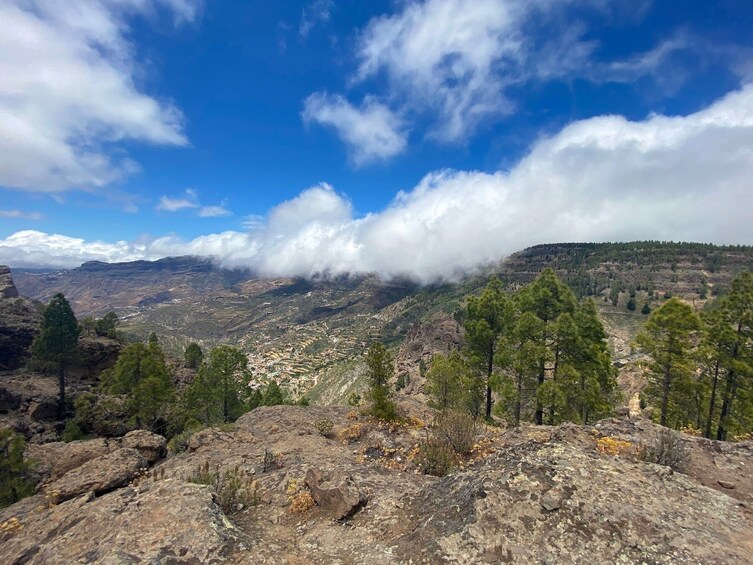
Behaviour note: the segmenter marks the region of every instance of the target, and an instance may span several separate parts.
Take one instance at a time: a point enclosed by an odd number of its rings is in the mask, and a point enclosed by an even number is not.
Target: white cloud
[[[599,18],[623,21],[641,18],[650,2],[605,2],[601,0],[448,0],[407,0],[396,4],[396,13],[373,18],[357,36],[356,56],[358,67],[350,84],[387,86],[387,92],[379,91],[390,108],[412,123],[429,122],[427,137],[443,143],[464,142],[477,130],[517,111],[521,87],[527,84],[579,78],[595,82],[633,82],[643,77],[651,77],[663,91],[673,92],[688,78],[686,65],[675,65],[679,51],[692,52],[698,58],[707,58],[709,48],[698,48],[696,39],[679,31],[644,53],[636,53],[623,60],[601,60],[595,56],[600,47],[599,42],[588,39],[588,27],[581,18],[587,11]],[[397,146],[383,158],[399,152]]]
[[[172,236],[137,244],[89,242],[32,232],[20,232],[0,241],[0,263],[74,265],[86,256],[106,256],[109,260],[186,254],[211,255],[227,266],[248,266],[263,275],[276,276],[377,272],[383,277],[406,276],[422,282],[454,277],[533,244],[566,241],[618,241],[649,239],[753,244],[753,84],[731,93],[699,112],[687,116],[669,117],[655,114],[642,121],[631,121],[619,116],[603,116],[574,122],[551,137],[537,141],[526,156],[508,171],[489,173],[470,171],[437,171],[426,176],[412,191],[399,193],[387,210],[356,218],[349,200],[324,183],[271,210],[264,224],[247,233],[227,232],[205,236],[186,242]]]
[[[181,112],[169,101],[157,99],[142,92],[136,79],[142,72],[128,39],[130,19],[136,16],[154,17],[158,6],[171,12],[176,23],[194,20],[200,5],[197,0],[79,0],[72,2],[37,0],[7,0],[0,3],[0,102],[0,186],[31,191],[57,192],[72,189],[95,189],[138,170],[138,166],[117,145],[125,140],[161,145],[187,145]]]
[[[189,188],[185,190],[184,196],[175,198],[162,195],[155,209],[159,211],[175,212],[187,209],[199,208],[198,193],[194,190]]]
[[[43,218],[43,214],[36,212],[26,212],[18,210],[0,210],[0,217],[7,218],[19,219],[34,220],[39,220]]]
[[[317,92],[309,96],[305,101],[302,116],[305,122],[314,122],[333,128],[348,147],[351,158],[356,165],[362,165],[391,157],[401,152],[406,146],[407,133],[401,121],[388,107],[371,97],[366,97],[360,108],[353,107],[343,96]]]
[[[213,205],[211,206],[202,206],[198,213],[198,217],[222,217],[232,215],[232,212],[226,208],[222,205]]]
[[[189,188],[185,190],[184,195],[179,197],[170,197],[165,195],[161,196],[159,202],[155,208],[157,211],[176,212],[191,209],[197,209],[196,216],[205,218],[229,216],[233,213],[226,208],[226,200],[218,205],[202,205],[199,200],[199,196],[197,191]]]
[[[313,0],[309,5],[303,8],[299,25],[299,33],[301,37],[305,39],[313,29],[315,27],[320,24],[325,24],[329,22],[334,5],[334,0]]]

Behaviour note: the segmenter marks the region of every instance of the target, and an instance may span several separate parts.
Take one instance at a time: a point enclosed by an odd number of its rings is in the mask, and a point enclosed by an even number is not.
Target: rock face
[[[77,467],[50,465],[50,477],[57,477],[44,492],[66,485],[69,500],[50,506],[40,494],[0,511],[0,563],[137,562],[166,563],[411,563],[621,563],[684,564],[749,563],[753,548],[753,444],[722,444],[682,435],[690,455],[683,472],[637,460],[634,448],[654,435],[657,427],[646,421],[617,417],[592,426],[528,426],[502,431],[487,428],[479,442],[485,446],[466,466],[441,479],[416,473],[411,454],[426,432],[422,429],[358,420],[346,407],[262,407],[241,417],[233,427],[198,431],[184,453],[158,461],[147,475],[132,472],[147,459],[127,444],[141,447],[143,454],[159,452],[160,439],[138,432],[118,441],[81,442],[49,449],[63,459],[85,461]],[[238,512],[226,517],[215,503],[210,488],[189,483],[200,468],[221,474],[231,472],[255,492]],[[324,417],[333,421],[335,434],[323,438],[313,424]],[[626,448],[612,456],[603,445]],[[309,497],[318,504],[294,504]]]
[[[48,485],[45,490],[54,501],[61,502],[91,491],[96,495],[106,493],[125,485],[138,476],[140,472],[149,466],[146,461],[136,449],[122,448],[116,451],[97,457],[66,473],[59,479]]]
[[[422,361],[428,367],[433,356],[437,354],[445,354],[459,347],[462,337],[462,330],[457,322],[449,316],[439,316],[429,321],[415,324],[409,329],[396,357],[395,362],[395,373],[398,377],[402,375],[410,381],[404,391],[408,393],[421,392],[424,382],[420,369]]]
[[[94,467],[105,467],[109,464],[109,460],[100,458],[124,448],[138,452],[145,462],[151,464],[164,457],[166,450],[166,441],[164,437],[144,430],[137,430],[128,433],[122,438],[100,438],[89,440],[74,441],[69,443],[59,442],[54,442],[43,444],[28,444],[25,453],[26,458],[34,461],[39,475],[45,479],[54,481],[60,478],[70,471],[74,470],[95,459],[99,461]]]
[[[29,348],[41,325],[41,315],[35,304],[30,300],[20,297],[11,277],[10,270],[7,266],[0,265],[0,370],[13,370],[24,364],[29,356]]]
[[[4,265],[0,265],[0,299],[18,298],[19,294],[13,282],[11,275],[10,268]]]
[[[102,371],[114,366],[122,347],[120,343],[116,340],[103,337],[81,337],[78,342],[79,358],[79,367],[75,368],[73,372],[79,372],[83,377],[91,379],[99,376]]]

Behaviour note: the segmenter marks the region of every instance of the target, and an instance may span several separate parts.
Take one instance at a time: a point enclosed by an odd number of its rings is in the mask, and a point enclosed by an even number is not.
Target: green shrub
[[[469,414],[464,412],[448,410],[438,415],[435,422],[434,434],[437,440],[446,444],[452,448],[454,452],[464,456],[470,453],[475,442],[478,431],[478,427],[474,418]]]
[[[424,474],[441,477],[450,473],[456,462],[456,455],[452,448],[444,442],[440,441],[435,438],[429,438],[420,445],[418,454],[415,460],[419,470]]]
[[[23,437],[8,429],[0,430],[0,509],[8,506],[34,493],[36,482],[32,479],[33,463],[24,459],[23,455],[25,447],[25,442]]]
[[[258,483],[251,477],[246,477],[239,467],[224,471],[220,470],[219,466],[211,470],[208,461],[198,468],[189,479],[190,482],[210,486],[215,495],[216,501],[225,514],[233,514],[246,507],[258,505],[260,501],[258,490]]]
[[[645,443],[642,443],[639,449],[639,458],[645,461],[671,467],[673,470],[680,471],[684,470],[687,465],[689,456],[688,450],[679,433],[668,428],[662,428],[652,439]]]
[[[79,440],[86,439],[86,435],[81,428],[78,423],[76,419],[72,419],[67,422],[63,433],[62,440],[66,443]]]
[[[334,426],[333,420],[328,419],[325,418],[316,420],[314,424],[316,429],[321,435],[325,437],[329,437],[332,433]]]

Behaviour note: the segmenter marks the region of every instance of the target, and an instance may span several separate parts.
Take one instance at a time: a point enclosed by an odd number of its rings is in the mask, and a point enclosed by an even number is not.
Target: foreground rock
[[[59,479],[47,486],[45,490],[49,497],[56,502],[64,501],[85,493],[92,492],[96,495],[107,493],[126,485],[148,467],[146,460],[135,449],[127,448],[122,448],[111,453],[95,458],[68,472]]]
[[[214,502],[207,487],[166,480],[136,488],[127,487],[98,498],[90,494],[79,497],[42,511],[30,512],[20,518],[21,528],[10,532],[0,532],[0,560],[4,563],[56,564],[79,563],[216,563],[222,561],[238,541],[238,533]]]
[[[69,443],[59,442],[54,442],[43,444],[28,444],[25,453],[26,458],[32,460],[35,464],[37,472],[43,480],[55,481],[69,472],[80,467],[88,462],[124,448],[134,449],[143,459],[146,464],[151,464],[164,457],[166,452],[166,441],[164,437],[144,430],[137,430],[128,433],[122,438],[100,438],[89,440],[74,441]]]
[[[750,487],[753,482],[753,453],[747,444],[721,444],[684,436],[690,455],[685,473],[635,459],[635,447],[657,431],[652,423],[613,418],[593,426],[524,427],[506,431],[487,429],[472,462],[443,479],[417,474],[411,457],[426,431],[414,426],[388,427],[359,419],[346,408],[272,407],[245,414],[232,428],[205,430],[192,436],[187,452],[162,460],[148,473],[111,492],[88,482],[87,493],[47,509],[41,496],[25,499],[0,514],[0,562],[131,562],[326,563],[725,563],[749,563],[753,553]],[[213,501],[221,502],[225,496],[189,482],[199,472],[236,477],[248,496],[223,507],[234,513],[227,518]],[[123,456],[123,468],[142,456],[118,442],[117,450],[92,458],[57,481],[97,474]],[[326,438],[316,430],[315,421],[331,418],[335,432]],[[137,443],[147,446],[154,438],[144,438]],[[613,454],[606,447],[621,447]],[[22,526],[8,525],[13,518]]]

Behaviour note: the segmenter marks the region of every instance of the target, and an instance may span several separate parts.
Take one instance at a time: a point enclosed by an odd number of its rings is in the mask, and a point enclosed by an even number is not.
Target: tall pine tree
[[[499,280],[495,277],[489,283],[481,295],[469,297],[467,303],[467,315],[465,323],[466,337],[469,352],[477,371],[483,380],[485,388],[485,415],[487,419],[491,417],[492,405],[492,376],[494,369],[494,361],[499,340],[503,333],[510,330],[513,323],[513,314],[512,305]]]
[[[57,372],[59,388],[58,411],[60,420],[64,419],[66,411],[66,372],[71,363],[76,359],[78,338],[80,334],[80,329],[69,303],[62,293],[56,293],[44,310],[40,334],[35,339],[31,348],[33,358],[52,368]]]
[[[690,380],[694,378],[695,366],[693,359],[694,350],[701,321],[691,307],[676,298],[671,298],[651,314],[643,330],[637,337],[637,343],[650,358],[648,379],[649,383],[646,392],[649,399],[660,405],[660,425],[667,426],[670,409],[681,403],[683,390],[687,389]]]

